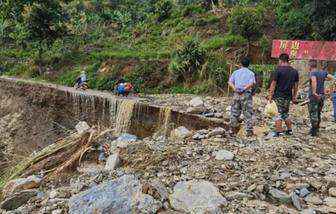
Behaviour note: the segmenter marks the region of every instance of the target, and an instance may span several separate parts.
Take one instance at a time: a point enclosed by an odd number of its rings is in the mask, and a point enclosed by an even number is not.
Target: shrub
[[[222,47],[226,48],[231,47],[237,47],[242,46],[247,44],[247,40],[241,36],[237,35],[232,35],[230,34],[223,37],[217,36],[213,37],[209,40],[204,43],[203,46],[206,49],[218,49]]]
[[[227,20],[227,24],[231,33],[234,34],[240,35],[247,39],[247,40],[252,41],[258,39],[261,35],[262,25],[263,23],[262,14],[258,13],[258,11],[254,8],[237,6],[232,10]]]
[[[257,64],[249,66],[251,67],[249,68],[255,73],[257,81],[257,88],[259,88],[268,89],[272,72],[275,70],[276,66],[276,65],[271,64],[267,65],[260,65]]]
[[[281,27],[285,33],[285,37],[289,39],[308,39],[311,31],[311,29],[309,17],[307,13],[301,10],[292,10],[288,12],[287,11],[285,15],[278,16],[278,23]]]
[[[190,80],[197,72],[205,62],[206,56],[204,49],[201,47],[199,41],[195,39],[189,39],[172,54],[172,58],[171,62],[169,66],[169,69],[176,79],[183,78],[183,80]]]
[[[170,16],[172,12],[173,4],[171,1],[167,0],[163,1],[159,1],[157,4],[157,6],[156,11],[158,15],[157,20],[159,22],[161,22],[165,20]]]
[[[204,8],[198,5],[192,4],[190,5],[188,5],[183,8],[182,12],[182,16],[185,17],[190,16],[196,14],[200,14],[205,12]]]
[[[214,85],[218,87],[223,88],[227,85],[228,79],[228,74],[227,70],[228,66],[226,60],[222,57],[224,56],[214,55],[210,57],[209,57],[205,71],[202,76],[204,78],[211,80],[213,84]]]

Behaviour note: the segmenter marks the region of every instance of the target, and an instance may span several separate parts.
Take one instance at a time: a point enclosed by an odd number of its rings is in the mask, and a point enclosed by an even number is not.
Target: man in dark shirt
[[[311,123],[311,128],[310,132],[311,136],[317,136],[319,130],[321,119],[321,115],[324,103],[325,96],[325,91],[324,84],[326,80],[332,80],[334,79],[332,75],[329,75],[327,71],[321,71],[317,69],[317,61],[315,60],[310,60],[309,64],[310,70],[310,75],[309,73],[310,79],[309,100],[309,105],[308,105],[310,121]]]
[[[275,120],[275,127],[276,129],[274,133],[274,137],[280,136],[283,132],[282,121],[284,121],[286,125],[287,129],[285,134],[289,135],[293,135],[292,128],[292,123],[289,117],[290,102],[297,103],[297,96],[299,77],[298,71],[291,67],[289,63],[289,58],[288,54],[281,54],[279,58],[279,65],[275,71],[272,75],[271,80],[271,85],[269,91],[269,95],[268,99],[270,103],[273,99],[277,105],[279,116]]]

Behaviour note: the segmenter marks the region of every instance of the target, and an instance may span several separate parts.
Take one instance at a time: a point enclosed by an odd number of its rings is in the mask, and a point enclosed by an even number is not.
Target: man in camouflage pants
[[[229,80],[229,85],[234,91],[234,95],[231,107],[230,126],[231,124],[232,129],[236,130],[239,126],[239,120],[241,113],[243,113],[245,120],[247,136],[253,136],[253,120],[252,122],[253,111],[252,88],[256,82],[254,73],[248,69],[250,62],[248,58],[244,58],[241,63],[242,63],[242,68],[238,70],[234,71]]]
[[[311,128],[310,132],[311,136],[317,136],[319,129],[321,121],[321,115],[324,103],[325,95],[325,91],[324,84],[326,80],[332,80],[334,79],[332,75],[328,74],[328,71],[318,70],[317,61],[312,59],[309,63],[310,69],[310,75],[309,73],[310,79],[309,101],[308,109],[309,111],[309,115],[311,123]]]
[[[271,77],[271,83],[269,91],[268,101],[270,102],[274,100],[277,106],[278,110],[278,115],[275,119],[275,130],[273,134],[274,137],[278,137],[283,134],[284,130],[282,124],[284,121],[287,129],[285,132],[286,135],[293,135],[292,126],[292,122],[289,116],[290,102],[297,103],[296,97],[297,96],[299,77],[298,71],[291,67],[289,63],[289,55],[284,53],[279,56],[279,65],[273,73]]]

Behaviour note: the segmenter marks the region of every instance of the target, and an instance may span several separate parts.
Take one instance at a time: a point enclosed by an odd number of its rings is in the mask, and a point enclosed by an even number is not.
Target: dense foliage
[[[319,1],[315,0],[159,0],[64,0],[57,1],[48,0],[7,0],[1,2],[0,19],[0,70],[7,74],[42,79],[68,85],[73,84],[73,80],[83,68],[90,73],[90,87],[106,90],[110,90],[117,78],[123,77],[135,83],[137,91],[165,91],[202,93],[213,89],[225,87],[230,64],[239,62],[240,53],[251,56],[256,64],[268,64],[274,62],[269,58],[271,40],[276,38],[303,39],[336,40],[336,2],[332,0]],[[260,51],[254,53],[252,46],[257,47]]]

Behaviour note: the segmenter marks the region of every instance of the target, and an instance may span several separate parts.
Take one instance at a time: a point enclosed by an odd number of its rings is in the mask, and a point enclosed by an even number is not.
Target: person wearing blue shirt
[[[335,124],[336,122],[336,83],[334,83],[333,86],[333,90],[331,95],[332,97],[333,109],[333,114]],[[334,79],[336,79],[336,70],[334,73]]]
[[[321,120],[321,115],[324,104],[325,96],[325,81],[333,80],[334,79],[332,75],[328,74],[328,72],[323,70],[318,70],[317,61],[315,60],[310,60],[309,62],[310,72],[309,76],[310,76],[309,100],[308,111],[309,109],[309,114],[311,125],[310,135],[313,136],[317,136],[319,131]]]
[[[234,73],[230,76],[228,84],[234,90],[234,95],[231,107],[230,124],[233,130],[231,131],[236,132],[239,126],[239,119],[241,114],[243,112],[246,126],[246,132],[248,137],[253,136],[253,120],[252,122],[253,111],[252,89],[256,82],[255,75],[252,71],[248,69],[250,62],[249,58],[244,58],[241,63],[242,67],[238,70],[234,71]]]

